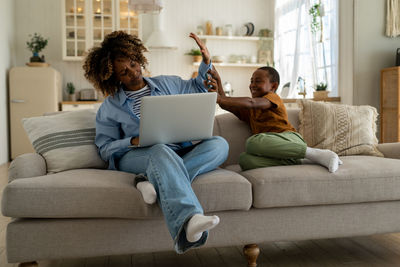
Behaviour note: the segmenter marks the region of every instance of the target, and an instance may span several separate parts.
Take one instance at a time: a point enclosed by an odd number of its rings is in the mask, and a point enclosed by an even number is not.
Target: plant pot
[[[74,94],[69,94],[68,97],[68,101],[75,102],[76,100],[76,95]]]
[[[193,62],[201,62],[202,60],[202,56],[200,55],[196,55],[198,56],[193,56]]]
[[[330,91],[314,91],[313,94],[314,100],[324,100],[328,98],[328,95]]]
[[[30,62],[42,62],[42,58],[38,56],[40,55],[37,53],[33,53],[33,55],[30,59]]]

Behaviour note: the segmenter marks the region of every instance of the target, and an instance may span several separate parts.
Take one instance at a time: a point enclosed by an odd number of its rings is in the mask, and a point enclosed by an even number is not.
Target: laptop
[[[179,95],[147,96],[142,98],[140,111],[141,115],[139,134],[139,147],[144,147],[156,144],[166,144],[207,139],[212,137],[216,104],[217,94],[213,93],[179,94]]]

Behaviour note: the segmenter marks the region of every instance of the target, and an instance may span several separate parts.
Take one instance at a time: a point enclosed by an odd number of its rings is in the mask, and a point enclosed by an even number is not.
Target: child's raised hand
[[[210,64],[210,54],[205,44],[200,40],[196,34],[192,33],[190,33],[189,37],[193,38],[196,42],[199,47],[202,54],[203,60],[206,65]]]

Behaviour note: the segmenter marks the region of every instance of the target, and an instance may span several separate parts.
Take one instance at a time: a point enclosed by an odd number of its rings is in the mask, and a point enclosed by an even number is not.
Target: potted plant
[[[45,62],[44,56],[42,54],[42,57],[39,57],[39,52],[43,50],[47,45],[48,43],[48,39],[43,38],[40,34],[34,33],[34,35],[28,35],[31,36],[31,40],[26,42],[27,46],[27,47],[33,54],[34,55],[30,58],[30,62]]]
[[[201,62],[202,58],[202,54],[200,50],[198,49],[192,49],[185,55],[189,55],[193,56],[193,62]]]
[[[323,27],[322,18],[325,14],[324,7],[322,3],[316,3],[318,4],[314,4],[309,10],[309,14],[311,15],[312,18],[311,21],[311,32],[315,34],[320,31],[320,42],[324,41],[323,40]]]
[[[74,84],[72,82],[68,82],[66,85],[66,92],[68,95],[68,100],[71,101],[76,101],[75,88]]]
[[[329,91],[327,91],[328,84],[323,82],[321,82],[315,86],[314,97],[315,100],[323,100],[327,98],[328,98]]]

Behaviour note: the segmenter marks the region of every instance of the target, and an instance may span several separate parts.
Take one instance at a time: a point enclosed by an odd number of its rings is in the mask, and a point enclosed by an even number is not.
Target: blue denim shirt
[[[95,143],[98,148],[100,156],[103,160],[109,162],[109,169],[116,170],[116,161],[132,148],[129,148],[131,138],[139,135],[139,129],[140,119],[133,113],[131,107],[131,99],[128,98],[121,87],[118,92],[113,96],[108,96],[99,108],[96,118],[96,134]],[[202,62],[199,67],[198,77],[188,80],[184,80],[177,76],[160,76],[148,78],[144,77],[151,90],[151,96],[163,95],[186,94],[208,92],[203,83],[206,73],[211,67],[211,63],[208,65]],[[182,147],[189,145],[183,143]]]

